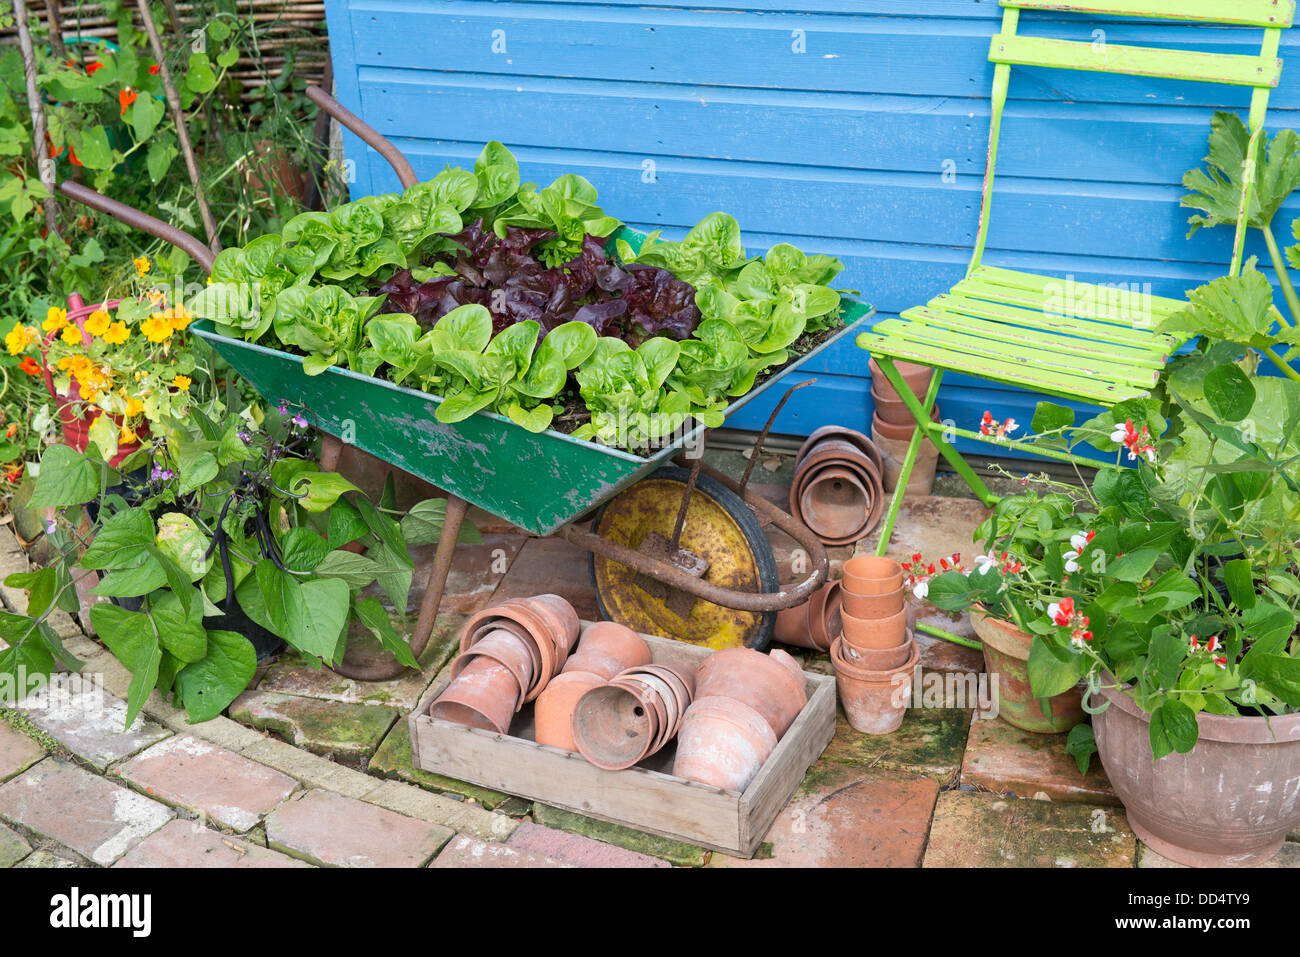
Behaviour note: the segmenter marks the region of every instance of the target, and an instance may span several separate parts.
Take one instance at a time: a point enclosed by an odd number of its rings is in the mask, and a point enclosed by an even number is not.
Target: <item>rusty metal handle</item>
[[[404,188],[411,186],[418,181],[409,161],[392,143],[318,86],[312,85],[306,88],[305,93],[318,106],[383,156],[393,168]]]
[[[761,519],[770,522],[791,536],[809,554],[813,572],[801,583],[774,593],[741,592],[695,578],[670,563],[655,559],[571,524],[564,527],[559,533],[569,542],[709,602],[742,611],[764,613],[787,609],[806,601],[826,580],[830,563],[824,546],[811,530],[783,511],[728,477],[706,465],[699,470],[738,493]]]
[[[183,250],[202,265],[205,271],[210,273],[215,259],[215,252],[194,236],[137,209],[107,197],[75,181],[63,181],[58,186],[59,191],[70,198],[86,206],[109,215],[125,224],[169,243]]]

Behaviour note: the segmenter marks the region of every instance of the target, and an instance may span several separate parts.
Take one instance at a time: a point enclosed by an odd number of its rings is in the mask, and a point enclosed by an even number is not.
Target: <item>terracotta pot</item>
[[[897,647],[905,640],[908,624],[906,608],[895,614],[884,618],[874,619],[863,619],[854,617],[846,612],[842,613],[844,639],[860,649],[889,649]]]
[[[533,700],[553,677],[560,672],[577,637],[579,624],[576,613],[566,601],[558,596],[546,595],[531,599],[511,599],[476,613],[466,622],[460,637],[460,648],[463,653],[481,636],[485,635],[483,626],[496,623],[502,619],[512,621],[530,635],[534,642],[540,658],[540,667],[536,672],[533,687],[526,695],[525,701]]]
[[[582,632],[577,651],[580,655],[594,650],[610,655],[622,663],[621,670],[651,663],[652,657],[649,647],[643,638],[632,629],[619,623],[611,621],[603,621],[591,624]]]
[[[652,664],[643,666],[635,670],[648,672],[657,675],[667,682],[676,696],[680,711],[683,715],[694,697],[695,685],[695,671],[687,666],[672,664]]]
[[[742,702],[727,697],[705,696],[696,699],[684,717],[679,731],[673,772],[674,776],[742,793],[759,771],[777,745],[777,738],[764,716]]]
[[[909,387],[917,397],[923,399],[933,377],[934,369],[927,365],[896,360],[895,367]],[[896,391],[883,370],[873,358],[868,360],[873,390],[888,395],[897,395]]]
[[[914,417],[902,398],[893,394],[879,394],[873,386],[871,393],[874,417],[886,424],[900,426],[910,426],[915,422]]]
[[[433,717],[503,734],[507,732],[522,692],[516,678],[505,665],[480,655],[469,662],[457,677],[453,679],[431,706],[430,713]]]
[[[890,595],[902,588],[903,569],[897,561],[884,557],[868,555],[860,555],[849,559],[843,566],[843,582],[845,589],[861,595]]]
[[[908,422],[901,424],[897,424],[882,420],[879,415],[873,415],[872,424],[872,440],[877,446],[887,463],[888,451],[881,440],[909,442],[915,429],[915,420],[909,417]],[[940,421],[939,407],[935,405],[931,410],[931,418],[935,423]],[[927,437],[923,442],[922,449],[927,444],[934,447]]]
[[[901,587],[895,591],[882,594],[860,594],[846,587],[842,594],[844,611],[856,618],[864,619],[883,618],[896,614],[905,607],[904,591]]]
[[[809,454],[816,445],[827,439],[835,439],[848,442],[857,448],[876,466],[877,472],[883,474],[883,458],[880,451],[866,434],[843,426],[829,425],[818,428],[806,439],[796,455],[796,468],[805,456]]]
[[[764,716],[779,741],[807,701],[804,681],[794,677],[781,663],[762,653],[746,648],[729,648],[716,651],[707,657],[697,673],[696,698],[718,696],[731,697],[748,705]]]
[[[909,496],[926,496],[932,493],[939,454],[937,447],[926,437],[920,447],[905,492]],[[886,492],[893,492],[897,487],[909,442],[908,438],[893,440],[880,435],[873,425],[873,431],[884,454],[884,466],[883,485]]]
[[[576,749],[594,766],[607,770],[620,770],[634,765],[647,754],[657,731],[654,713],[641,696],[628,688],[605,684],[588,691],[579,699],[573,712],[571,730]]]
[[[867,671],[884,671],[899,667],[909,658],[914,641],[913,631],[908,630],[903,641],[897,647],[881,649],[861,648],[853,645],[844,639],[842,645],[842,655],[849,664]]]
[[[685,709],[680,704],[677,694],[666,679],[645,668],[639,668],[624,673],[615,683],[624,680],[639,682],[653,693],[652,703],[660,717],[658,734],[650,749],[649,754],[655,753],[677,734]]]
[[[639,699],[652,714],[651,731],[651,739],[649,745],[641,756],[642,759],[651,755],[658,749],[667,725],[672,720],[667,703],[657,689],[649,681],[641,679],[648,677],[643,675],[632,676],[623,675],[610,682],[610,685],[626,689]],[[671,691],[665,687],[662,692],[671,698]]]
[[[841,582],[837,580],[829,584],[826,594],[822,614],[811,621],[813,639],[819,651],[828,652],[833,639],[842,633],[842,604],[844,591]]]
[[[769,657],[778,662],[793,674],[796,679],[802,682],[806,680],[799,662],[786,652],[780,649],[774,649],[769,652]]]
[[[901,725],[912,691],[913,671],[919,660],[919,648],[914,642],[910,644],[911,652],[903,664],[889,670],[873,671],[859,668],[844,656],[843,641],[839,640],[832,645],[831,654],[836,674],[837,689],[850,726],[861,733],[874,735],[892,733]]]
[[[826,544],[840,545],[854,543],[869,533],[874,518],[878,521],[878,512],[883,512],[883,484],[877,489],[870,489],[863,484],[853,470],[840,467],[825,467],[811,475],[802,488],[797,516]]]
[[[454,679],[477,657],[486,657],[505,665],[516,679],[520,688],[527,692],[533,687],[534,672],[532,655],[525,642],[512,632],[504,629],[493,631],[471,647],[470,651],[461,654],[452,665],[450,673]],[[522,707],[523,698],[522,694],[516,706]]]
[[[824,652],[828,650],[832,637],[840,631],[839,608],[842,583],[836,580],[826,582],[802,604],[779,612],[774,631],[774,639],[781,643]],[[835,620],[834,634],[828,632],[828,618],[833,615]]]
[[[1193,866],[1248,866],[1262,864],[1276,854],[1288,833],[1300,828],[1300,714],[1265,717],[1198,714],[1199,740],[1188,754],[1173,753],[1153,762],[1150,746],[1150,719],[1122,689],[1103,687],[1101,693],[1110,705],[1092,718],[1099,755],[1136,835],[1145,843],[1171,860]],[[1113,676],[1103,675],[1104,686],[1115,684]]]
[[[1081,685],[1049,699],[1049,712],[1044,712],[1037,697],[1031,691],[1027,664],[1031,646],[1032,636],[1003,621],[991,618],[973,608],[970,615],[972,625],[982,643],[987,672],[995,679],[999,718],[1016,727],[1032,732],[1050,734],[1067,732],[1084,719]]]
[[[572,734],[572,717],[578,701],[585,693],[604,684],[604,679],[596,675],[583,672],[567,672],[554,678],[537,698],[534,706],[535,724],[535,740],[540,744],[548,745],[570,751],[577,751]]]
[[[567,659],[561,674],[581,672],[598,676],[607,681],[613,678],[625,669],[623,662],[613,655],[597,650],[581,651]]]

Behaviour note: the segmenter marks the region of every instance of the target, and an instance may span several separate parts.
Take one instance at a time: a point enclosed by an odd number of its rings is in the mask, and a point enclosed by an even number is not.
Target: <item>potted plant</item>
[[[185,423],[167,419],[154,435],[144,479],[124,478],[109,466],[94,443],[83,454],[64,444],[49,446],[41,460],[31,505],[64,511],[48,521],[47,532],[60,557],[41,569],[9,576],[5,583],[30,590],[28,615],[0,614],[0,637],[10,646],[0,653],[0,673],[50,674],[58,662],[76,671],[81,664],[64,650],[46,621],[53,608],[78,611],[74,582],[94,570],[103,577],[92,593],[115,600],[93,606],[89,615],[100,639],[133,674],[126,719],[129,726],[155,686],[198,722],[219,715],[253,678],[258,656],[247,635],[229,629],[242,616],[286,643],[313,665],[338,663],[353,629],[369,632],[404,665],[418,665],[379,596],[384,596],[399,619],[405,615],[414,566],[406,544],[431,541],[440,532],[440,499],[418,504],[403,518],[371,502],[342,476],[324,471],[306,456],[309,423],[303,411],[285,408],[265,413],[255,404],[238,412],[191,407]],[[89,536],[65,516],[84,507],[91,514]]]

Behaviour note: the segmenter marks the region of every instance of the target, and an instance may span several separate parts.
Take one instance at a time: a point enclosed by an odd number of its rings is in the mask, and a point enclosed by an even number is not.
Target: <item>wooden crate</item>
[[[415,767],[614,823],[736,855],[751,858],[780,810],[786,805],[811,765],[826,747],[834,732],[836,693],[834,677],[804,673],[808,702],[743,794],[672,776],[675,741],[634,768],[607,772],[588,763],[581,755],[534,742],[533,705],[526,705],[516,716],[508,736],[430,717],[427,702],[409,717]],[[711,651],[697,646],[644,634],[655,662],[683,662],[697,667]],[[432,703],[450,680],[444,676],[423,700]]]

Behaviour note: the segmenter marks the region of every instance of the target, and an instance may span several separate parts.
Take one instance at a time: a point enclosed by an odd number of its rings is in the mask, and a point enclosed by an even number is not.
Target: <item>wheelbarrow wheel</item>
[[[745,646],[764,651],[772,637],[777,613],[747,612],[684,596],[655,582],[647,582],[626,566],[593,553],[590,565],[601,616],[640,631],[716,648]],[[779,590],[778,568],[770,544],[754,514],[737,494],[703,473],[698,478],[679,541],[682,548],[707,563],[703,580],[738,591],[772,593]],[[651,532],[670,540],[690,472],[681,467],[665,467],[610,499],[598,512],[590,529],[595,535],[640,551]]]

